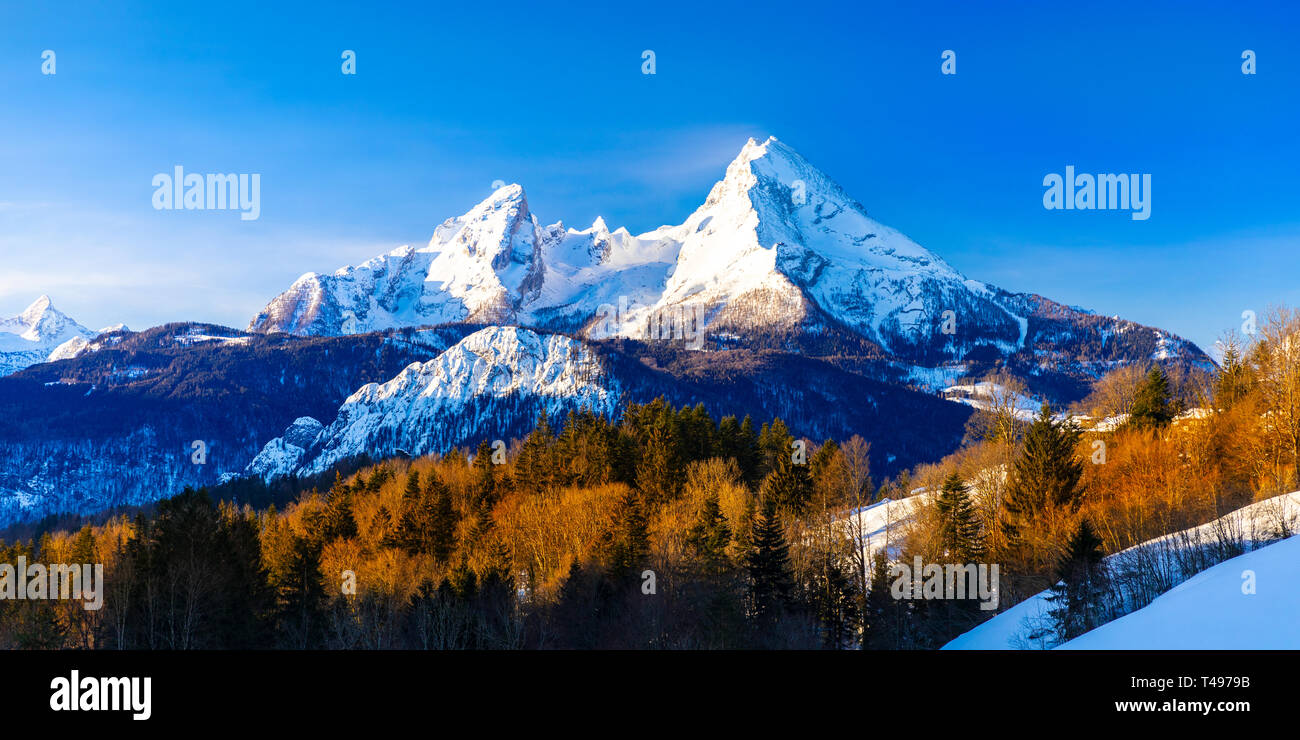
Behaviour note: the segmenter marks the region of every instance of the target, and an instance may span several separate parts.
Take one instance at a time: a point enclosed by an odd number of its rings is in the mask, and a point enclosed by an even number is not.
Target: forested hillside
[[[711,416],[703,406],[675,406],[663,400],[629,404],[615,421],[586,411],[537,420],[531,432],[507,447],[484,440],[473,450],[347,467],[323,482],[237,482],[209,491],[187,491],[137,515],[75,529],[57,529],[3,548],[0,561],[103,562],[107,581],[103,610],[86,611],[79,602],[15,601],[0,603],[0,645],[23,647],[198,648],[252,647],[409,648],[936,648],[994,615],[974,598],[900,599],[891,565],[912,562],[999,565],[999,612],[1047,588],[1050,592],[1044,640],[1065,642],[1121,614],[1113,593],[1127,594],[1124,609],[1138,608],[1192,573],[1230,555],[1243,543],[1225,531],[1204,554],[1112,571],[1103,557],[1300,486],[1300,363],[1292,350],[1300,341],[1300,311],[1275,311],[1247,341],[1226,340],[1223,367],[1213,378],[1171,375],[1159,367],[1108,374],[1078,406],[1058,414],[1046,406],[1030,420],[1011,401],[1021,391],[1004,375],[988,379],[994,391],[968,423],[966,445],[954,455],[874,483],[867,443],[860,438],[815,443],[794,436],[784,421]],[[889,548],[868,547],[851,514],[876,500],[925,496],[895,528]],[[1269,537],[1292,535],[1284,522]]]

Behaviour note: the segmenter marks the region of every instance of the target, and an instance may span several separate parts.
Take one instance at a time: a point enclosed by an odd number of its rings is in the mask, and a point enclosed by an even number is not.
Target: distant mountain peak
[[[47,294],[43,294],[26,308],[22,314],[23,318],[36,317],[53,308],[53,304],[51,299]]]
[[[68,343],[70,347],[84,348],[86,342],[98,335],[56,309],[49,295],[42,295],[17,316],[0,320],[0,376],[7,375],[35,364],[68,356],[69,348],[59,348]]]

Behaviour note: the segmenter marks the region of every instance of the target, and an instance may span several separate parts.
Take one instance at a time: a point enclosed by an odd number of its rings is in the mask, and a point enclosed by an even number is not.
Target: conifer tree
[[[551,484],[552,468],[550,457],[551,447],[555,440],[549,421],[548,414],[543,410],[538,416],[534,430],[524,439],[514,466],[514,485],[517,490],[536,492],[546,488]]]
[[[746,415],[740,424],[736,444],[736,456],[737,462],[741,469],[744,480],[755,485],[761,478],[761,456],[758,444],[758,436],[751,417]]]
[[[825,476],[834,463],[837,455],[840,450],[839,446],[833,439],[826,439],[817,449],[808,462],[809,473],[813,480],[818,480]]]
[[[96,561],[95,554],[95,543],[94,534],[90,525],[85,525],[78,533],[74,541],[68,562],[76,564],[92,563]]]
[[[386,465],[380,464],[374,471],[365,485],[365,489],[371,493],[377,493],[385,483],[393,479],[393,471]]]
[[[784,421],[779,418],[775,418],[770,425],[764,424],[758,436],[758,445],[761,455],[761,474],[766,475],[777,468],[781,461],[789,459],[791,455],[794,438]]]
[[[946,557],[953,558],[955,563],[978,563],[984,555],[983,531],[978,513],[970,496],[968,487],[957,473],[953,472],[944,481],[935,502],[940,522],[939,531],[940,541]]]
[[[421,491],[421,484],[419,472],[412,468],[408,473],[403,496],[404,501],[413,501],[418,499]]]
[[[1107,572],[1103,559],[1102,541],[1096,534],[1087,519],[1082,519],[1069,541],[1065,551],[1058,561],[1055,573],[1057,580],[1046,600],[1053,606],[1047,611],[1054,624],[1057,636],[1062,641],[1072,639],[1100,625],[1105,596],[1109,589]]]
[[[275,589],[278,605],[278,619],[282,639],[287,648],[302,649],[318,647],[323,637],[324,623],[323,613],[324,595],[319,566],[319,552],[308,538],[292,535],[287,558],[274,564],[269,575],[271,585]]]
[[[894,649],[898,648],[898,602],[891,594],[891,581],[888,560],[883,552],[877,552],[872,559],[872,575],[870,585],[865,599],[864,620],[866,627],[866,645],[874,649]]]
[[[440,562],[446,563],[455,547],[455,535],[458,517],[453,505],[451,491],[438,475],[431,474],[424,494],[423,507],[428,511],[427,532],[427,551]]]
[[[760,516],[755,520],[748,562],[750,580],[752,613],[758,621],[769,621],[791,604],[794,585],[788,544],[775,500],[769,496],[764,500]]]
[[[706,496],[702,507],[695,522],[687,532],[686,541],[694,556],[701,564],[706,572],[713,574],[719,573],[727,563],[727,548],[730,544],[732,533],[724,515],[721,513],[717,492],[710,492]]]
[[[424,488],[409,498],[409,489],[402,502],[403,509],[395,536],[403,549],[412,554],[431,554],[440,562],[446,562],[453,549],[457,517],[452,503],[450,490],[435,471],[426,477]]]
[[[645,562],[650,552],[647,515],[642,497],[634,490],[629,489],[621,498],[614,522],[608,537],[608,552],[609,576],[616,582],[629,580]]]
[[[1014,463],[1002,504],[1003,512],[1001,524],[1008,546],[1014,549],[1023,543],[1024,527],[1048,507],[1070,507],[1077,504],[1082,494],[1081,479],[1084,464],[1074,456],[1079,437],[1078,431],[1071,425],[1053,420],[1051,407],[1045,403],[1038,416],[1026,431],[1023,450]]]
[[[684,467],[679,450],[679,440],[673,429],[673,423],[670,412],[652,417],[646,430],[640,462],[637,467],[636,480],[637,486],[652,503],[670,500],[680,492]]]
[[[381,504],[371,522],[367,534],[369,539],[379,547],[396,547],[398,543],[394,535],[392,517],[386,505]]]
[[[817,563],[811,574],[810,591],[817,618],[822,627],[823,646],[829,649],[839,649],[845,646],[854,632],[859,619],[858,598],[846,561],[838,556],[834,550],[822,549],[816,553]]]
[[[357,536],[357,527],[353,510],[352,489],[342,483],[341,477],[336,472],[336,480],[328,495],[321,522],[321,541],[326,542],[338,539],[348,539]]]
[[[474,502],[485,501],[494,502],[496,498],[496,480],[492,458],[493,450],[487,440],[482,440],[478,446],[474,456],[472,465],[473,473],[471,485],[471,495]]]
[[[1177,413],[1170,389],[1168,377],[1160,367],[1156,366],[1151,369],[1136,391],[1128,424],[1138,428],[1160,428],[1168,425]]]
[[[808,464],[795,463],[792,455],[788,450],[784,456],[775,459],[774,468],[764,481],[762,487],[762,495],[767,498],[772,498],[779,509],[798,517],[803,516],[807,511],[813,495],[813,486]]]

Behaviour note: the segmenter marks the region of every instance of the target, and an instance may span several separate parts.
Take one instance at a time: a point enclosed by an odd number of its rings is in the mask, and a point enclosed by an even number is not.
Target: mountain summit
[[[76,322],[55,308],[49,296],[42,295],[17,316],[0,320],[0,376],[11,374],[32,365],[59,358],[60,347],[68,343],[81,345],[98,335]]]
[[[656,316],[698,316],[712,347],[758,346],[864,358],[854,368],[881,379],[939,390],[956,379],[1004,364],[1044,396],[1059,400],[1080,394],[1087,382],[1119,363],[1180,362],[1207,366],[1210,360],[1194,345],[1164,331],[1062,305],[1036,295],[1011,293],[964,276],[934,253],[868,216],[865,208],[791,147],[773,137],[748,141],[701,205],[685,222],[636,236],[598,220],[585,230],[540,225],[518,184],[503,187],[462,216],[443,222],[425,248],[405,247],[325,277],[308,272],[250,322],[249,331],[336,336],[391,328],[450,323],[525,325],[600,337],[646,338]]]

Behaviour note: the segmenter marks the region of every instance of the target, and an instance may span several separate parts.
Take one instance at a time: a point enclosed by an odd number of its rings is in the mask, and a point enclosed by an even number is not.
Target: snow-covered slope
[[[562,335],[545,335],[518,328],[493,326],[474,332],[429,362],[411,364],[389,382],[365,385],[343,402],[333,423],[319,431],[310,445],[287,438],[271,441],[244,474],[268,478],[291,474],[317,474],[344,460],[364,453],[380,459],[398,454],[426,455],[479,438],[509,439],[542,410],[554,415],[584,407],[611,416],[620,398],[619,384],[605,373],[601,359],[580,341]],[[305,430],[307,425],[296,422],[294,429]]]
[[[1208,568],[1161,596],[1143,608],[1101,626],[1062,645],[1058,649],[1117,650],[1201,650],[1300,649],[1300,631],[1297,627],[1297,617],[1300,613],[1300,536],[1293,536]]]
[[[268,480],[298,467],[307,450],[320,435],[325,426],[312,417],[300,417],[279,437],[267,443],[244,471],[245,476],[257,477]]]
[[[17,316],[0,320],[0,376],[11,374],[35,364],[73,356],[84,348],[86,343],[98,335],[55,309],[48,296],[42,296]]]
[[[426,247],[401,249],[329,275],[305,274],[250,322],[250,331],[334,335],[448,322],[524,325],[559,331],[582,331],[589,339],[613,335],[644,339],[654,320],[702,319],[713,339],[764,341],[775,335],[824,336],[828,332],[854,333],[894,358],[904,373],[928,377],[928,370],[972,359],[981,364],[1016,355],[1022,374],[1066,374],[1087,380],[1122,362],[1179,361],[1208,364],[1208,359],[1193,345],[1164,331],[1058,304],[1037,295],[1011,293],[967,277],[907,236],[872,219],[840,186],[780,140],[749,141],[702,204],[684,223],[633,236],[624,229],[610,230],[601,218],[584,231],[540,224],[519,185],[506,185],[462,216],[442,223]]]
[[[692,306],[705,312],[712,329],[750,331],[772,326],[819,328],[828,319],[846,324],[882,346],[895,350],[940,332],[942,311],[972,304],[991,314],[998,335],[1008,335],[1014,344],[1023,338],[1020,317],[987,302],[990,291],[984,284],[967,280],[946,262],[898,232],[873,220],[841,187],[782,142],[772,138],[762,143],[751,139],[727,169],[725,178],[714,186],[703,205],[682,225],[667,232],[682,244],[676,265],[655,310]],[[626,333],[637,333],[635,324]]]
[[[1187,570],[1202,571],[1221,558],[1222,554],[1254,550],[1300,531],[1300,491],[1253,503],[1203,525],[1153,539],[1109,556],[1105,560],[1120,599],[1130,616],[1160,601],[1163,595],[1147,603],[1148,594],[1126,585],[1155,579],[1167,589],[1173,589],[1180,583],[1195,580],[1196,576]],[[1040,649],[1054,646],[1055,636],[1048,629],[1049,592],[1044,591],[1019,603],[949,642],[943,649]],[[1128,577],[1136,573],[1144,574],[1142,578]]]
[[[932,497],[930,492],[923,491],[897,501],[887,498],[849,513],[844,522],[847,533],[858,539],[859,545],[869,560],[888,547],[887,557],[896,560],[903,537],[898,531],[910,521],[920,507],[930,501]]]

